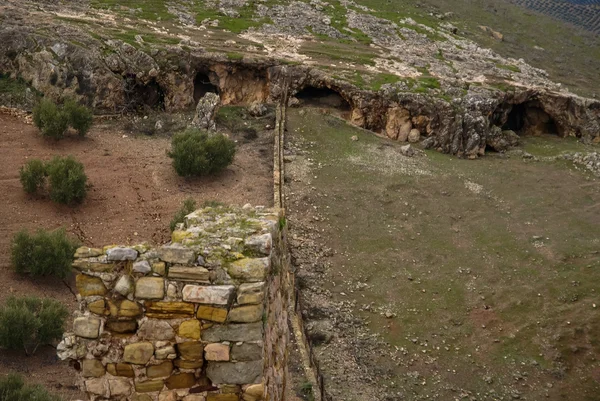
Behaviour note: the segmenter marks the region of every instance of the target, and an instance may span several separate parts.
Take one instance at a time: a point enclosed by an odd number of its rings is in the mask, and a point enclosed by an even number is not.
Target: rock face
[[[196,112],[192,124],[193,127],[205,130],[215,130],[216,128],[215,118],[218,107],[220,103],[220,99],[218,95],[209,91],[200,100],[196,108]]]
[[[280,217],[278,212],[262,209],[205,208],[188,215],[179,241],[154,249],[148,246],[122,247],[107,247],[103,251],[81,248],[76,251],[79,272],[77,286],[81,300],[73,324],[73,333],[65,333],[56,353],[62,358],[77,360],[81,368],[81,385],[91,401],[120,400],[180,401],[184,399],[222,400],[263,399],[256,396],[261,388],[271,400],[282,401],[287,349],[287,321],[288,299],[283,285],[288,274],[286,250],[277,222]],[[220,284],[221,277],[212,273],[216,267],[233,272],[228,285]],[[112,271],[97,270],[94,264],[106,258],[116,262]],[[282,267],[276,273],[268,274],[268,268],[272,263]],[[246,394],[250,384],[253,390]]]

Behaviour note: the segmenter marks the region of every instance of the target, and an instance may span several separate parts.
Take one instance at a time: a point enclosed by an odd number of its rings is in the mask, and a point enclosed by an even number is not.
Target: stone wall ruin
[[[280,401],[285,384],[288,338],[287,313],[289,298],[287,291],[289,263],[285,245],[285,225],[281,211],[261,208],[244,208],[208,207],[190,214],[172,234],[172,242],[159,248],[144,244],[133,246],[107,246],[101,249],[82,247],[77,250],[74,264],[79,305],[74,318],[72,331],[65,334],[57,349],[60,358],[71,360],[79,375],[78,384],[91,400],[152,401]]]

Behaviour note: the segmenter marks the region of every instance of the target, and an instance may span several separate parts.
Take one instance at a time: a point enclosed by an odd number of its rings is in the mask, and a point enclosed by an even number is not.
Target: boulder
[[[216,93],[208,92],[199,100],[194,117],[192,122],[192,126],[203,130],[216,130],[216,124],[214,120],[220,103],[220,98]]]

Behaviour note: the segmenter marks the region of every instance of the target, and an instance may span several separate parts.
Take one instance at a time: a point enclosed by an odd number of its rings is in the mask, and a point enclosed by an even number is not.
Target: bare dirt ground
[[[272,139],[269,131],[258,132],[258,138],[251,140],[232,134],[232,139],[238,140],[238,150],[233,164],[218,176],[187,180],[176,175],[166,154],[171,142],[166,136],[135,136],[121,130],[118,122],[98,123],[85,138],[68,137],[57,143],[43,139],[36,128],[14,117],[0,114],[0,247],[0,302],[10,295],[36,295],[58,299],[70,309],[75,308],[75,299],[68,286],[73,287],[72,278],[63,282],[57,279],[21,277],[10,270],[10,246],[13,235],[20,230],[52,229],[65,227],[69,233],[88,246],[100,246],[114,243],[125,244],[147,242],[158,244],[169,241],[169,220],[186,197],[193,197],[200,207],[204,201],[217,201],[241,206],[245,204],[272,206]],[[25,194],[19,181],[19,168],[31,158],[50,160],[54,155],[72,155],[84,164],[90,185],[88,195],[83,204],[73,207],[56,205],[47,198],[36,198]],[[81,396],[74,387],[74,371],[58,360],[52,347],[45,347],[29,358],[21,352],[0,351],[0,374],[16,371],[60,394],[67,400]]]
[[[393,400],[599,400],[600,388],[600,287],[600,258],[598,252],[600,233],[600,181],[566,161],[547,158],[566,150],[584,152],[597,150],[571,140],[550,136],[523,138],[523,148],[508,154],[491,154],[473,162],[430,151],[418,151],[414,158],[401,155],[399,143],[376,137],[316,110],[289,111],[286,175],[287,208],[292,254],[297,272],[297,280],[306,301],[303,313],[331,398],[350,401]]]

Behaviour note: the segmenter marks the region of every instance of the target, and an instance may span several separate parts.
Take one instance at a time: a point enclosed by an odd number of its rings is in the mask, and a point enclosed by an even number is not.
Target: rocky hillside
[[[340,96],[339,105],[353,124],[405,141],[412,130],[416,130],[427,146],[466,157],[476,157],[485,153],[486,148],[501,151],[516,141],[514,131],[553,132],[562,136],[577,136],[591,142],[600,137],[600,103],[573,95],[551,80],[543,69],[533,67],[522,59],[507,58],[466,38],[461,23],[453,13],[435,14],[409,7],[402,11],[383,1],[300,1],[286,2],[271,0],[145,1],[126,7],[113,0],[69,1],[28,1],[7,0],[0,8],[0,72],[25,81],[38,91],[55,98],[70,96],[78,98],[102,113],[122,113],[145,107],[176,111],[190,109],[207,92],[218,92],[224,104],[277,101],[287,89],[301,101],[330,96]],[[488,26],[480,26],[481,32],[499,42],[504,40],[504,34]]]

